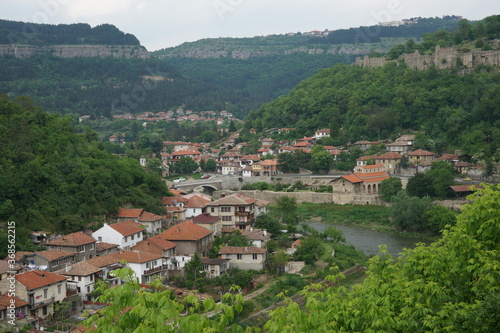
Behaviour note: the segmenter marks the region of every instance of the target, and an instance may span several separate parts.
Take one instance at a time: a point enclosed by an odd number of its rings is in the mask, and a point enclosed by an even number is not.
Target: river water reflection
[[[395,258],[397,258],[404,248],[414,248],[416,243],[422,242],[425,243],[429,243],[421,239],[404,237],[399,235],[348,225],[334,225],[335,228],[342,232],[346,240],[346,242],[351,244],[366,255],[371,256],[378,254],[379,250],[378,246],[383,244],[387,245],[387,251]],[[319,232],[323,232],[330,224],[319,222],[305,222]]]

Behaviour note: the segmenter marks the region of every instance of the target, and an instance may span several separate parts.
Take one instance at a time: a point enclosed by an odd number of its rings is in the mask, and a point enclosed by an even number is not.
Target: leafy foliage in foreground
[[[129,158],[120,158],[105,151],[96,134],[89,130],[76,134],[70,118],[44,112],[25,99],[10,100],[5,96],[0,96],[0,195],[0,220],[12,220],[17,222],[17,226],[33,230],[58,231],[68,233],[88,227],[87,223],[102,215],[116,213],[120,205],[129,204],[143,208],[151,212],[161,214],[163,209],[157,197],[170,194],[165,185],[157,174],[145,172],[136,160]]]
[[[267,332],[422,332],[426,331],[445,332],[496,332],[500,324],[500,264],[498,260],[500,253],[500,186],[486,185],[471,196],[472,203],[465,206],[454,227],[444,231],[442,239],[428,246],[421,244],[412,250],[406,250],[396,261],[382,249],[381,254],[370,259],[368,277],[350,289],[337,285],[343,274],[330,275],[328,284],[310,284],[302,293],[305,299],[305,306],[301,308],[291,300],[286,300],[286,305],[273,310],[263,328]],[[261,332],[261,328],[253,327],[242,328],[232,323],[235,313],[243,309],[241,295],[226,294],[222,305],[217,305],[210,299],[200,302],[194,297],[189,297],[180,302],[172,300],[171,292],[163,290],[157,283],[148,290],[139,288],[138,282],[134,280],[130,283],[105,290],[99,301],[110,302],[109,306],[86,322],[100,332],[228,332]],[[212,310],[219,311],[219,315],[208,317],[203,314]],[[300,281],[289,281],[288,284],[300,286]]]

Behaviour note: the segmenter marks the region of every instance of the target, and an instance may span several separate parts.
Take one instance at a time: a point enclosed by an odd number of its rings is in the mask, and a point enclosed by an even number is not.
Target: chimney
[[[263,235],[266,236],[267,236],[267,231],[265,230],[263,230]]]

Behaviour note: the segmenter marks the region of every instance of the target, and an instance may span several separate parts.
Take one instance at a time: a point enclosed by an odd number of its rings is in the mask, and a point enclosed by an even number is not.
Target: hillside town
[[[272,235],[266,230],[255,227],[256,219],[266,213],[270,202],[239,192],[216,191],[210,195],[205,192],[181,190],[185,178],[168,181],[173,196],[159,198],[165,209],[165,215],[153,214],[139,207],[123,207],[95,231],[85,230],[65,235],[57,235],[42,231],[31,233],[32,241],[45,250],[30,252],[18,252],[0,262],[1,318],[6,318],[8,306],[14,303],[19,325],[29,324],[34,327],[42,327],[55,318],[61,304],[68,304],[70,314],[78,316],[84,311],[94,311],[103,305],[95,302],[97,281],[105,281],[111,285],[119,285],[127,282],[113,271],[126,267],[130,268],[135,279],[145,285],[155,280],[161,280],[166,287],[175,289],[176,293],[184,294],[190,291],[173,286],[170,282],[185,275],[186,264],[196,257],[201,260],[204,273],[208,279],[219,277],[229,269],[264,271],[269,253],[266,245]],[[325,185],[330,187],[330,201],[340,204],[382,204],[378,194],[382,181],[394,176],[414,174],[430,168],[432,162],[442,160],[451,164],[457,173],[468,180],[481,177],[481,167],[464,161],[466,157],[459,154],[438,154],[420,149],[413,149],[414,134],[405,134],[392,141],[358,141],[347,147],[322,146],[335,161],[355,147],[362,151],[384,144],[386,150],[377,154],[360,156],[353,171],[340,173],[333,170],[319,183],[304,169],[303,182],[309,185]],[[245,155],[240,152],[248,142],[237,142],[239,131],[233,133],[216,148],[200,143],[164,141],[161,155],[163,176],[168,177],[170,169],[183,159],[189,158],[199,165],[214,160],[217,169],[212,173],[202,177],[199,181],[209,181],[215,177],[238,177],[241,181],[262,179],[269,182],[283,174],[278,158],[280,154],[301,151],[309,154],[319,140],[330,137],[330,129],[318,129],[313,136],[291,141],[275,141],[270,136],[290,132],[291,128],[270,129],[260,139],[260,147],[255,154]],[[215,238],[236,233],[248,239],[248,246],[220,246],[215,254],[211,253]],[[205,116],[215,119],[231,119],[231,113],[216,114],[208,111],[197,114],[178,110],[176,115],[182,119],[196,121]],[[290,262],[283,266],[284,271],[303,266],[293,261],[294,248],[300,243],[298,239],[286,252],[292,255]],[[458,197],[471,192],[465,185],[451,187]],[[159,114],[146,114],[135,118],[147,122],[163,116]],[[117,135],[111,135],[108,140],[114,144],[124,144]],[[145,155],[140,162],[145,169],[149,157]],[[15,286],[16,296],[8,297],[8,291]],[[401,168],[402,160],[407,165]],[[173,116],[166,112],[165,117]]]

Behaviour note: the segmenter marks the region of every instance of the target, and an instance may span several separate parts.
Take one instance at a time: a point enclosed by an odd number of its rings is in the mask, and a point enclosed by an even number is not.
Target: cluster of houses
[[[33,241],[46,249],[40,251],[28,252],[17,251],[14,256],[0,260],[0,319],[7,319],[9,311],[14,311],[17,323],[37,326],[42,321],[52,317],[61,302],[70,302],[75,309],[82,303],[94,301],[93,292],[97,281],[104,280],[112,284],[125,283],[112,271],[127,266],[133,271],[133,275],[142,285],[157,279],[167,282],[171,277],[182,275],[184,266],[196,254],[201,258],[207,278],[214,278],[224,273],[228,268],[235,267],[245,270],[251,269],[262,270],[267,257],[266,243],[271,237],[265,230],[253,228],[256,217],[266,212],[267,202],[255,199],[239,193],[213,200],[204,194],[197,193],[186,195],[176,191],[176,196],[161,198],[167,212],[165,216],[156,215],[141,209],[121,208],[111,222],[94,231],[85,231],[54,237],[42,232],[32,233]],[[210,258],[209,254],[214,237],[240,230],[241,234],[249,239],[251,246],[242,247],[224,246],[220,248],[218,258]],[[8,291],[16,290],[12,295]],[[6,307],[12,303],[12,309]]]

